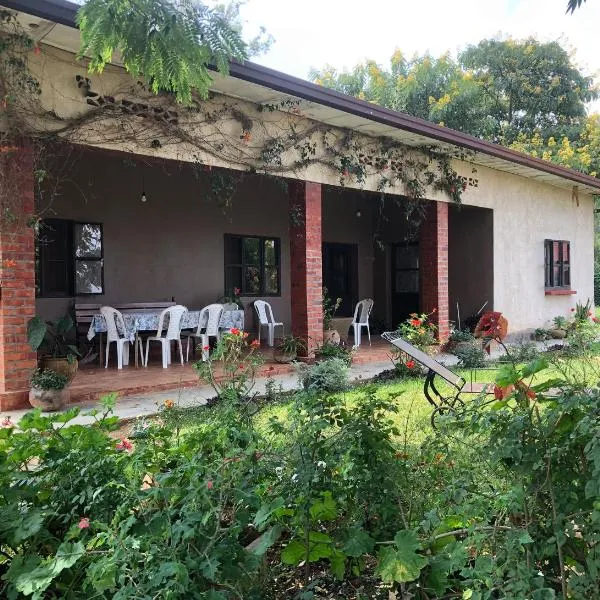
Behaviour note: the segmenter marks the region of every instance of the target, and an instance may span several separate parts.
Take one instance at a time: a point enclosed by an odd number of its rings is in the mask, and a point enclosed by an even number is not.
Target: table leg
[[[100,366],[102,366],[104,362],[103,349],[103,334],[99,332],[99,360]]]

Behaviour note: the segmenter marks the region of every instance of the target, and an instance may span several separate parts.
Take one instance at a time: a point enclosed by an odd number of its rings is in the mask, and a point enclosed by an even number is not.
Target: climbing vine
[[[109,94],[102,94],[95,89],[93,75],[85,70],[73,75],[72,88],[62,92],[80,98],[82,110],[74,116],[64,116],[44,106],[40,98],[40,84],[30,70],[28,55],[43,53],[53,54],[51,48],[38,48],[20,28],[10,12],[4,11],[0,14],[5,34],[0,49],[0,81],[3,113],[10,125],[3,134],[6,143],[24,133],[41,145],[59,142],[127,148],[136,153],[150,155],[159,150],[166,155],[195,165],[197,173],[204,175],[210,183],[210,193],[225,210],[230,210],[236,187],[246,174],[259,173],[279,179],[283,177],[308,178],[316,169],[334,176],[341,187],[375,189],[379,192],[381,209],[390,197],[405,211],[408,220],[415,230],[424,216],[427,195],[442,191],[453,202],[460,203],[463,192],[469,187],[477,187],[477,179],[457,174],[451,163],[453,158],[469,161],[472,157],[465,151],[443,152],[433,147],[409,147],[389,138],[378,138],[318,122],[304,114],[305,106],[301,100],[286,98],[276,103],[253,104],[213,92],[206,99],[192,91],[185,107],[175,94],[151,90],[146,81],[131,78]],[[228,168],[213,170],[209,165]]]

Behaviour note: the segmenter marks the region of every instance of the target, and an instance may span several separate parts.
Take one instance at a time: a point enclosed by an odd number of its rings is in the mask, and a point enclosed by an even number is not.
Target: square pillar
[[[0,410],[8,410],[28,406],[29,379],[37,363],[36,353],[31,350],[27,338],[27,323],[36,313],[35,298],[35,249],[34,230],[27,222],[34,212],[34,168],[31,148],[25,147],[11,151],[1,158],[2,162],[1,169],[8,189],[18,197],[14,205],[18,214],[14,224],[2,223],[0,229]]]
[[[429,202],[425,219],[421,225],[419,242],[420,254],[420,301],[421,311],[430,314],[435,308],[435,313],[431,314],[431,320],[438,326],[438,339],[443,342],[448,338],[449,332],[448,260],[448,204],[444,202]]]
[[[323,343],[322,265],[322,191],[321,184],[301,181],[288,181],[290,208],[290,259],[291,281],[291,314],[293,335],[301,338],[307,342],[309,352]]]

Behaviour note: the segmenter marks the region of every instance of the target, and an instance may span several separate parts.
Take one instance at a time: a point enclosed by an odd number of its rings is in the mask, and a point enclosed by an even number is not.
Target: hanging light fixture
[[[142,192],[140,200],[143,203],[147,202],[147,198],[145,193],[144,176],[142,173]]]

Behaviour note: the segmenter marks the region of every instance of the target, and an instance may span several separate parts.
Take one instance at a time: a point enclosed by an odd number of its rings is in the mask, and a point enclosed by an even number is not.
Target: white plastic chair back
[[[169,307],[162,311],[160,315],[156,337],[159,338],[165,337],[164,338],[168,340],[179,340],[181,336],[181,321],[184,314],[187,310],[186,306],[176,305],[175,306]],[[169,319],[167,330],[165,335],[163,337],[164,324],[167,315]]]
[[[358,302],[356,306],[353,321],[355,323],[368,323],[370,314],[374,304],[374,301],[371,299],[365,299]]]
[[[123,316],[117,309],[109,306],[102,306],[100,309],[100,314],[105,318],[107,329],[107,341],[109,342],[118,340],[127,336]],[[119,328],[122,333],[119,332]]]
[[[235,311],[240,310],[240,308],[238,304],[234,303],[223,303],[222,306],[224,311]]]
[[[271,305],[265,301],[261,300],[255,300],[254,304],[257,314],[259,318],[260,325],[267,325],[274,322],[274,318]]]
[[[223,310],[223,305],[219,304],[212,304],[204,307],[203,312],[206,316],[205,320],[201,318],[200,323],[204,322],[206,329],[204,333],[209,336],[218,336],[219,332],[219,326]]]

